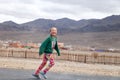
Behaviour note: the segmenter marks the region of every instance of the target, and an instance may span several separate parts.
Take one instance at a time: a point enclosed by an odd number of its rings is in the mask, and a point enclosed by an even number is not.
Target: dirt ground
[[[55,62],[55,66],[50,70],[53,72],[61,72],[68,73],[77,74],[81,74],[86,73],[84,74],[99,75],[114,76],[120,76],[120,66],[110,65],[94,64],[88,64],[76,62],[65,61],[61,61],[57,60]],[[24,69],[31,69],[35,70],[39,65],[41,62],[41,60],[37,59],[26,59],[18,58],[14,58],[0,57],[0,68],[9,68]]]

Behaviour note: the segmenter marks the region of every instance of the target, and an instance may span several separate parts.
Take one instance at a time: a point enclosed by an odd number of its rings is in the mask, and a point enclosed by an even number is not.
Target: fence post
[[[104,60],[104,64],[106,64],[105,59],[105,55],[103,55]]]
[[[118,61],[118,57],[116,55],[114,62],[114,64],[120,64],[116,61]]]
[[[84,63],[86,63],[86,57],[88,56],[84,55]]]
[[[25,58],[27,58],[27,50],[25,50]]]
[[[11,49],[11,54],[13,58],[13,49]]]
[[[68,59],[67,59],[69,62],[69,53],[67,53]]]

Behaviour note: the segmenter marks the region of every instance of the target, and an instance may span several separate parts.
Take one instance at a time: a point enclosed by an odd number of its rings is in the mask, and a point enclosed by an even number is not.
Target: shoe
[[[47,79],[47,77],[44,72],[40,72],[40,73],[44,79]]]
[[[32,74],[32,76],[37,77],[35,78],[40,79],[39,75],[35,74]]]

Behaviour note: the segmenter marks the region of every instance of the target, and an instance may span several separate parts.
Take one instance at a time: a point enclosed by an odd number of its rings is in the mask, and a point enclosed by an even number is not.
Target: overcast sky
[[[103,18],[107,16],[114,15],[119,15],[120,13],[120,0],[0,0],[0,22],[11,20],[18,23],[22,23],[26,22],[40,18],[51,19],[57,19],[66,17],[72,19],[76,20],[85,19],[97,18],[98,19]]]

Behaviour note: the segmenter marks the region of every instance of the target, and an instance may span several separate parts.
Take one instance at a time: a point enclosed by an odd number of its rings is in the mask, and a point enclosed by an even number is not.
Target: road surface
[[[102,76],[92,75],[78,74],[73,74],[59,73],[49,72],[47,75],[49,79],[46,80],[120,80],[120,77],[116,77],[106,76]],[[38,80],[36,79],[31,75],[34,71],[35,70],[30,70],[16,69],[10,69],[0,68],[0,80]]]

